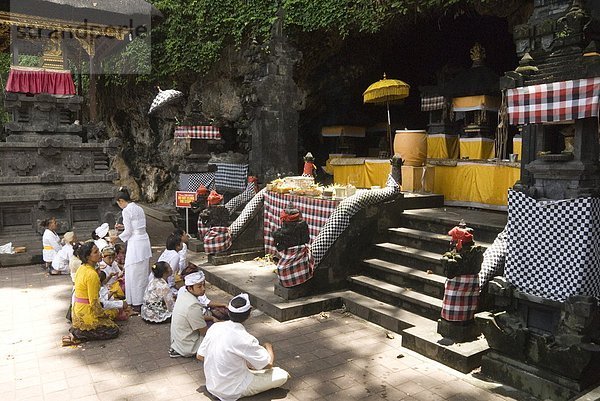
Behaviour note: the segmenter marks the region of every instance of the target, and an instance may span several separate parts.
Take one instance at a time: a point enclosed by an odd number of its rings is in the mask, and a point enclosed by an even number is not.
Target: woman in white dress
[[[123,224],[118,224],[115,228],[125,230],[118,236],[122,241],[127,243],[127,248],[124,267],[125,273],[126,301],[136,313],[140,312],[145,290],[148,284],[149,268],[149,261],[152,255],[150,240],[146,230],[146,218],[143,209],[135,203],[131,201],[130,194],[126,188],[121,187],[116,197],[117,203],[122,210]]]
[[[51,217],[42,221],[41,225],[45,230],[42,237],[43,249],[42,256],[45,263],[44,268],[50,272],[52,262],[57,252],[62,248],[60,242],[60,238],[56,232],[57,226],[57,221],[55,217]]]

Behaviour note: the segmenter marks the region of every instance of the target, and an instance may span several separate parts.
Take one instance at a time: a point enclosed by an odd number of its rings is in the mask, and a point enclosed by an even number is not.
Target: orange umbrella
[[[363,102],[373,104],[386,104],[387,109],[388,139],[390,146],[390,156],[393,156],[393,143],[391,129],[391,123],[389,107],[389,103],[398,101],[408,97],[410,88],[408,84],[400,80],[386,78],[385,72],[383,75],[383,79],[372,84],[363,92]]]

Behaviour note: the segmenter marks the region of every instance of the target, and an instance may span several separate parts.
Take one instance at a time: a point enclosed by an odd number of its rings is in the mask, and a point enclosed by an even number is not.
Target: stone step
[[[415,248],[427,250],[434,253],[438,253],[442,254],[449,250],[450,237],[446,234],[441,234],[404,227],[400,227],[398,228],[391,228],[387,230],[390,233],[389,240],[400,245],[403,245]],[[492,244],[476,240],[476,244],[486,249]]]
[[[441,312],[442,300],[425,294],[379,280],[375,278],[364,276],[354,276],[349,277],[350,289],[364,295],[392,305],[399,306],[409,311],[430,319],[437,319]]]
[[[445,365],[462,372],[467,373],[480,366],[482,356],[487,352],[488,348],[487,342],[483,337],[475,341],[460,344],[452,343],[437,333],[437,320],[424,317],[399,307],[382,302],[353,291],[345,291],[341,297],[347,311],[384,328],[402,335],[402,346],[424,355]]]
[[[441,254],[431,252],[419,249],[396,244],[394,243],[385,242],[376,244],[372,248],[372,258],[378,258],[393,263],[421,270],[426,272],[430,270],[436,274],[443,275],[443,269],[441,263]]]
[[[495,239],[498,233],[504,229],[507,221],[507,212],[500,212],[447,207],[445,208],[436,208],[405,211],[402,215],[402,226],[405,227],[444,235],[455,226],[456,226],[462,218],[466,221],[466,225],[474,229],[475,242],[483,242],[492,243]]]
[[[389,283],[414,290],[442,300],[444,292],[445,277],[432,273],[428,273],[418,269],[400,265],[383,260],[377,259],[365,259],[362,263],[365,268],[365,272],[370,276]]]
[[[399,307],[388,304],[374,299],[353,291],[347,291],[342,294],[342,299],[347,311],[364,319],[400,334],[402,330],[416,326],[423,327],[428,327],[434,330],[437,324],[436,321],[426,318]]]
[[[443,364],[461,372],[468,373],[481,366],[482,357],[489,351],[489,346],[483,334],[476,340],[468,342],[459,343],[455,343],[437,333],[437,327],[432,327],[424,325],[418,325],[402,331],[402,346]]]

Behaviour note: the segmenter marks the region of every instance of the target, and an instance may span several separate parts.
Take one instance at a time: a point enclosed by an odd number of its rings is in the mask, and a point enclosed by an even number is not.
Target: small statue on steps
[[[438,322],[438,333],[453,340],[460,342],[475,340],[479,334],[474,320],[474,316],[478,306],[480,291],[478,274],[483,260],[483,249],[479,246],[475,246],[473,231],[462,219],[459,224],[448,232],[451,237],[451,250],[442,255],[441,261],[446,278],[444,295],[442,306],[441,318]]]
[[[301,212],[290,204],[280,215],[282,227],[275,231],[273,234],[277,249],[280,253],[280,258],[277,265],[277,272],[281,285],[285,287],[292,287],[303,283],[312,278],[314,270],[314,261],[309,244],[310,240],[308,224],[302,218]]]
[[[201,212],[199,217],[203,226],[208,228],[207,234],[203,236],[204,250],[207,254],[213,254],[226,251],[231,245],[232,240],[229,230],[229,212],[222,204],[223,196],[212,190],[207,199],[208,207]]]
[[[315,164],[314,163],[314,158],[311,152],[308,152],[304,157],[304,164],[302,176],[307,177],[311,177],[316,178],[316,172],[317,168]]]

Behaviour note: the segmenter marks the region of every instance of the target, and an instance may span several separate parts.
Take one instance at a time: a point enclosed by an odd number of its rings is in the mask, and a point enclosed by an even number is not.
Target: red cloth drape
[[[6,86],[6,92],[14,92],[38,94],[39,93],[47,93],[57,95],[75,95],[75,86],[70,71],[24,68],[11,68]]]

